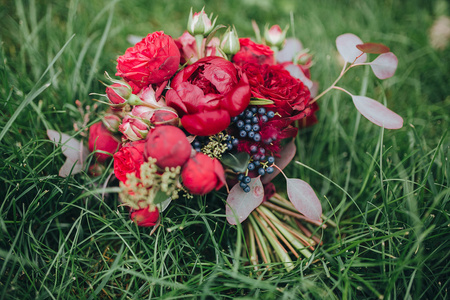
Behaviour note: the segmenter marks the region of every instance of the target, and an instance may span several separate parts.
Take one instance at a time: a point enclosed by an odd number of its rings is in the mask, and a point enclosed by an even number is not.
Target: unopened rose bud
[[[114,154],[120,146],[119,140],[115,137],[113,135],[106,127],[102,122],[98,122],[89,127],[89,137],[88,144],[90,153],[97,150],[100,152],[96,152],[95,155],[98,161],[99,162],[103,162],[112,157],[112,154]],[[107,153],[101,153],[105,151]],[[106,154],[110,153],[111,155]]]
[[[145,139],[149,131],[149,125],[145,123],[142,119],[132,116],[126,116],[123,120],[121,125],[119,127],[119,131],[123,133],[128,140],[135,141]]]
[[[267,45],[274,47],[281,48],[286,38],[286,34],[289,27],[290,26],[286,26],[284,30],[281,30],[280,26],[278,25],[274,25],[269,29],[267,25],[266,25],[264,33],[264,37]]]
[[[97,177],[103,174],[105,170],[105,166],[101,164],[95,163],[89,167],[89,174],[95,177]]]
[[[123,107],[128,99],[131,95],[132,91],[131,87],[125,84],[118,83],[114,83],[106,88],[106,94],[111,103],[117,108]]]
[[[233,55],[237,53],[240,49],[240,45],[238,36],[236,30],[233,25],[233,28],[229,27],[228,28],[223,37],[221,41],[220,47],[223,52],[228,55]]]
[[[212,30],[214,27],[217,17],[216,18],[212,23],[211,20],[206,14],[203,9],[199,12],[193,14],[192,8],[191,8],[187,28],[189,33],[194,36],[199,35],[207,36]]]
[[[178,126],[179,122],[179,118],[178,115],[174,109],[167,107],[168,108],[163,108],[154,110],[154,112],[150,120],[151,123],[156,126],[161,125],[167,125]]]
[[[155,208],[147,208],[136,210],[131,210],[130,219],[134,222],[139,226],[146,227],[150,227],[155,226],[159,218],[159,211],[157,207],[153,207]]]
[[[117,133],[120,125],[121,123],[121,119],[116,115],[110,114],[108,114],[102,119],[103,123],[108,130],[113,133]]]

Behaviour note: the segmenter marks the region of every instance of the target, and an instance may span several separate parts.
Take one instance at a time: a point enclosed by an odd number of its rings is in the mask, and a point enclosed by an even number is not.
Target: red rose
[[[219,190],[225,183],[225,174],[221,164],[216,158],[212,159],[208,156],[202,153],[197,153],[195,157],[189,159],[183,168],[181,174],[183,185],[187,188],[190,193],[194,194],[203,195],[208,193],[214,189]]]
[[[291,76],[289,72],[280,65],[259,65],[250,63],[242,66],[243,70],[247,75],[250,84],[253,97],[267,99],[274,101],[274,104],[265,107],[279,114],[283,118],[287,118],[291,121],[300,119],[306,115],[304,111],[307,107],[310,100],[310,92],[300,80]]]
[[[167,105],[175,109],[181,118],[181,122],[184,128],[190,133],[194,135],[206,136],[215,134],[227,128],[230,123],[230,118],[238,115],[247,107],[250,101],[250,90],[247,77],[245,75],[241,75],[232,63],[220,57],[206,57],[185,68],[174,77],[171,84],[172,89],[166,92],[166,101]]]
[[[161,168],[183,166],[189,158],[191,153],[192,148],[183,131],[177,127],[168,125],[161,125],[163,126],[158,126],[147,135],[144,153],[147,160],[150,156],[158,161],[155,163]]]
[[[173,39],[169,36],[160,31],[148,35],[134,46],[126,50],[125,54],[118,58],[117,71],[116,76],[119,76],[141,88],[148,86],[150,84],[156,84],[167,80],[174,75],[178,68],[180,61],[180,53]]]
[[[233,62],[239,65],[242,65],[246,63],[253,63],[261,65],[264,64],[268,64],[272,65],[275,63],[274,54],[273,50],[268,46],[256,43],[252,41],[248,38],[240,38],[239,41],[240,45],[240,49],[233,57]]]
[[[144,157],[144,153],[145,141],[143,140],[134,142],[130,142],[124,145],[119,151],[114,154],[114,172],[116,177],[122,182],[126,182],[127,178],[127,174],[133,173],[140,178],[140,166],[145,162]]]
[[[130,219],[134,221],[138,226],[147,227],[155,226],[159,218],[159,211],[157,207],[155,207],[152,211],[148,208],[141,209],[137,210],[131,210]]]
[[[103,162],[110,158],[112,154],[114,154],[118,148],[119,148],[120,144],[119,140],[115,138],[111,132],[106,128],[102,122],[98,122],[90,126],[89,132],[89,136],[88,145],[90,152],[98,150],[110,153],[110,155],[104,153],[96,152],[95,155],[99,162]]]

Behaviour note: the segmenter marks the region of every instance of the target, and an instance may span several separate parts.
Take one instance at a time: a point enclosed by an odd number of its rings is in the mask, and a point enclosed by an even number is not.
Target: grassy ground
[[[436,51],[428,44],[428,29],[440,14],[450,14],[450,7],[441,6],[444,2],[410,0],[407,5],[395,0],[359,1],[268,0],[186,1],[73,1],[0,0],[0,154],[0,299],[104,299],[183,298],[352,299],[447,299],[450,282],[449,164],[450,74],[450,49]],[[160,29],[176,37],[183,32],[190,6],[199,9],[206,4],[206,11],[218,13],[220,24],[235,24],[241,36],[252,36],[251,19],[261,24],[288,24],[293,11],[295,35],[316,55],[313,77],[324,89],[335,79],[339,71],[334,42],[339,33],[353,32],[364,40],[387,44],[400,60],[396,77],[380,82],[366,69],[354,69],[340,85],[355,93],[364,93],[383,102],[405,119],[405,126],[400,130],[384,131],[359,116],[347,96],[335,91],[320,100],[319,124],[300,133],[297,160],[304,165],[292,164],[287,172],[310,183],[320,196],[325,214],[338,224],[338,228],[329,228],[323,233],[324,245],[314,252],[315,265],[299,260],[294,271],[287,273],[281,269],[257,273],[234,251],[237,230],[226,224],[221,193],[214,199],[180,200],[164,213],[163,225],[150,237],[150,229],[138,228],[128,221],[126,210],[118,206],[117,197],[112,193],[103,200],[99,191],[105,178],[89,179],[85,174],[63,179],[56,175],[65,158],[46,138],[46,129],[50,128],[74,134],[73,124],[81,119],[74,103],[78,98],[84,105],[94,105],[89,92],[102,92],[103,71],[114,73],[116,57],[128,47],[127,34],[143,35]]]

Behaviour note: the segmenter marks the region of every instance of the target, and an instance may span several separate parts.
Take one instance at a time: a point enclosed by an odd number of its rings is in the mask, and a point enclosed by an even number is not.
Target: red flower
[[[169,36],[160,31],[148,35],[133,47],[127,49],[125,53],[117,59],[118,63],[116,76],[119,76],[141,88],[148,86],[150,84],[156,84],[167,80],[174,75],[178,68],[180,61],[180,53],[173,39]]]
[[[310,92],[301,81],[291,76],[289,72],[280,65],[258,65],[249,63],[242,66],[243,70],[248,76],[253,97],[268,99],[274,101],[274,105],[266,105],[267,108],[276,112],[283,118],[287,118],[291,121],[303,118],[307,115],[304,111],[307,107],[310,100]]]
[[[98,122],[90,126],[89,132],[89,136],[88,145],[90,152],[98,150],[110,153],[110,155],[104,153],[96,152],[95,155],[99,162],[103,162],[110,158],[112,154],[116,152],[120,145],[119,140],[115,138],[111,132],[106,128],[102,122]]]
[[[219,57],[206,57],[185,68],[176,75],[172,81],[171,85],[172,89],[166,92],[166,101],[167,105],[175,109],[181,118],[181,122],[184,128],[191,134],[205,136],[215,134],[227,128],[230,123],[230,117],[236,116],[243,111],[248,105],[250,101],[250,90],[247,77],[239,72],[231,62]]]
[[[145,141],[141,139],[140,141],[130,142],[124,145],[119,151],[114,154],[114,172],[116,177],[122,182],[126,182],[127,178],[127,174],[135,173],[137,177],[140,177],[140,167],[144,162],[144,153]]]
[[[242,65],[246,63],[252,63],[261,65],[264,64],[268,64],[272,65],[275,63],[274,54],[273,50],[268,46],[256,43],[252,41],[248,38],[239,38],[240,45],[240,49],[233,57],[233,62],[239,65]]]
[[[161,125],[163,126],[158,126],[147,135],[144,153],[147,160],[150,156],[158,161],[155,163],[161,168],[183,166],[189,158],[191,153],[192,148],[183,131],[177,127],[168,125]]]
[[[149,227],[154,226],[157,222],[159,218],[159,211],[157,207],[155,207],[152,211],[148,208],[141,209],[137,210],[131,210],[130,219],[134,222],[139,226],[145,227]]]
[[[195,38],[186,31],[178,38],[175,42],[179,49],[181,56],[181,64],[187,63],[191,64],[198,61],[198,56]],[[221,55],[217,49],[220,43],[220,39],[213,37],[210,41],[206,47],[206,56],[216,56]],[[204,43],[206,40],[204,38]]]
[[[194,194],[203,195],[208,193],[214,189],[219,190],[225,183],[225,174],[221,164],[216,158],[212,159],[208,156],[202,153],[197,153],[195,157],[189,159],[183,168],[181,174],[183,185],[187,188],[190,193]]]

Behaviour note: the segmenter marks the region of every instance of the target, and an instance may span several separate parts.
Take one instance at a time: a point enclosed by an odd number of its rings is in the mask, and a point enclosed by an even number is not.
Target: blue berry
[[[265,140],[264,141],[265,144],[269,144],[273,142],[274,141],[270,138],[269,138]]]
[[[233,138],[231,142],[234,147],[238,146],[239,142],[240,141],[236,138],[234,138],[234,140]]]
[[[261,155],[260,161],[265,161],[266,158],[265,155]]]
[[[254,118],[253,116],[251,120],[253,124],[254,122],[255,124],[259,122],[259,118],[257,116],[254,116]]]
[[[254,171],[255,167],[254,163],[249,163],[248,166],[248,170],[252,171],[253,169]]]
[[[244,137],[243,138],[247,136],[247,132],[245,130],[241,130],[239,133],[240,137]]]
[[[253,112],[249,110],[248,109],[245,113],[245,117],[250,119],[251,118],[253,117]]]
[[[252,130],[252,126],[250,124],[246,124],[244,127],[244,130],[248,132]]]
[[[268,168],[267,166],[266,173],[270,174],[274,172],[274,168],[270,166]]]
[[[237,177],[238,181],[242,181],[245,175],[243,173],[240,173],[240,175],[239,173]]]
[[[267,117],[272,118],[274,117],[275,113],[272,111],[268,111],[267,113]]]
[[[255,132],[251,131],[249,132],[248,133],[248,137],[250,138],[254,138],[255,134]]]
[[[197,152],[201,152],[201,148],[197,147],[193,149]]]
[[[268,162],[270,163],[274,163],[275,159],[273,156],[269,156],[267,159]]]
[[[239,129],[244,127],[244,125],[245,125],[243,120],[239,120],[236,124],[236,125]]]
[[[256,132],[258,132],[260,130],[260,126],[258,124],[254,124],[256,125],[253,125],[252,130]]]
[[[251,189],[248,185],[244,188],[243,189],[243,190],[245,193],[249,193]]]
[[[258,133],[256,133],[254,137],[253,136],[254,141],[259,142],[261,139],[261,135]]]
[[[245,114],[244,110],[243,112],[241,112],[238,116],[238,118],[243,118]]]
[[[252,113],[255,113],[259,110],[255,107],[251,107],[250,109]]]
[[[265,148],[260,148],[259,151],[261,154],[265,154],[266,151]]]
[[[248,176],[244,176],[243,180],[241,181],[248,184],[249,182],[250,184],[251,178]]]
[[[262,176],[265,175],[265,171],[264,168],[259,168],[258,170],[258,174]]]
[[[258,147],[256,145],[252,145],[251,147],[250,145],[250,150],[252,153],[256,153],[258,151]]]
[[[266,113],[266,109],[264,107],[260,107],[258,110],[258,113],[262,115],[264,115]]]
[[[193,143],[193,147],[195,148],[199,148],[201,145],[202,144],[198,141],[194,141]]]
[[[236,116],[231,118],[231,122],[236,122],[238,119],[238,117]]]
[[[233,145],[231,143],[227,143],[227,150],[231,151],[233,149]]]
[[[239,182],[241,183],[239,184],[242,189],[244,189],[249,186],[245,183],[243,182]]]
[[[263,123],[268,121],[269,117],[268,119],[268,116],[264,115],[260,117],[260,118]]]
[[[251,124],[252,122],[252,120],[250,119],[246,119],[244,120],[245,124]]]
[[[255,161],[259,161],[261,157],[262,156],[258,154],[254,154],[256,155],[253,155],[253,160]]]
[[[255,161],[253,162],[255,166],[256,167],[260,166],[261,162],[259,161]]]

